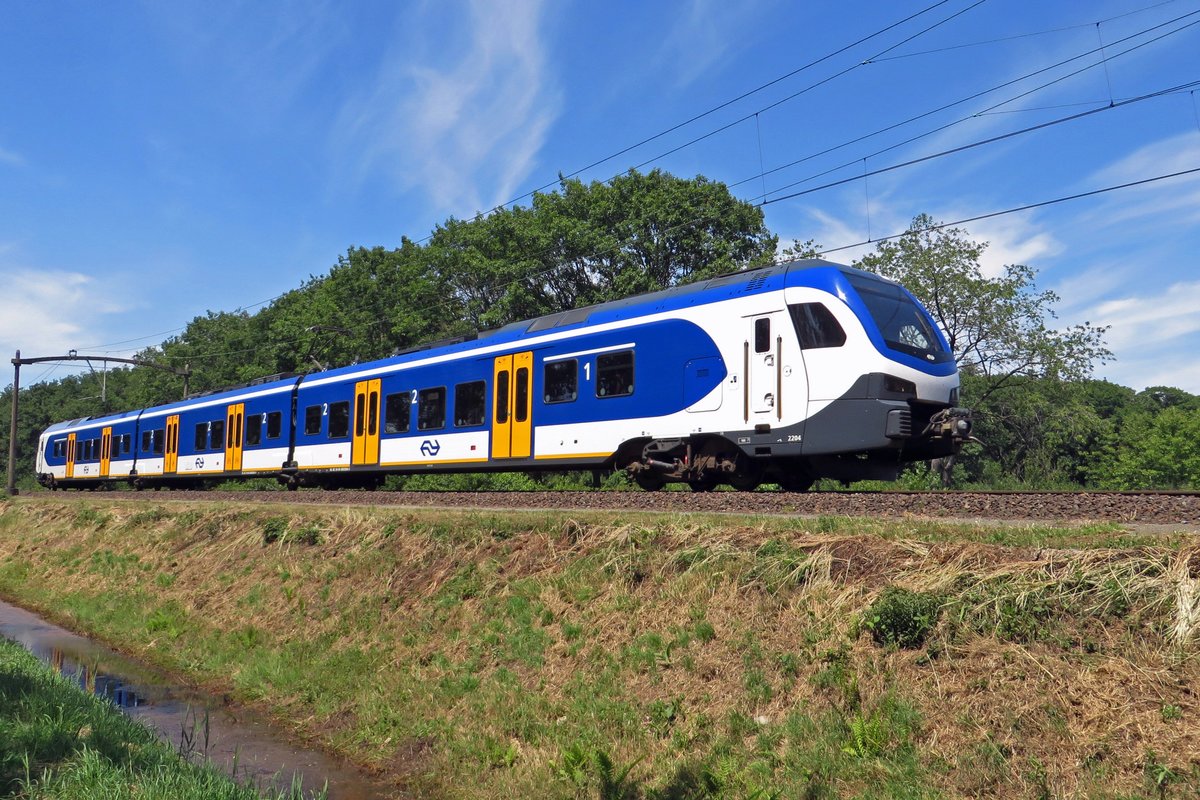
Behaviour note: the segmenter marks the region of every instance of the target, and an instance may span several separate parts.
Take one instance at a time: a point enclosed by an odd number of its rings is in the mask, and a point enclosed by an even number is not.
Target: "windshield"
[[[950,360],[952,356],[946,349],[927,315],[901,286],[853,273],[843,273],[862,299],[888,347],[898,351],[918,356],[932,362],[942,362]]]

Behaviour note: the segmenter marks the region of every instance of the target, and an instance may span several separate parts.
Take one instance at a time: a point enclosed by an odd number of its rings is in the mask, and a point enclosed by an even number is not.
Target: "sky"
[[[205,311],[251,310],[329,269],[350,247],[397,247],[404,236],[420,241],[447,217],[470,218],[570,174],[601,182],[634,166],[726,182],[737,197],[763,205],[767,226],[786,243],[813,239],[844,264],[874,249],[868,242],[902,232],[917,213],[948,223],[1200,167],[1200,68],[1200,0],[1101,0],[1087,3],[1002,0],[791,2],[784,0],[703,0],[339,2],[27,2],[0,0],[0,387],[12,382],[11,358],[76,352],[127,357],[172,335]],[[1115,361],[1096,365],[1096,375],[1136,389],[1165,384],[1200,394],[1200,172],[959,225],[973,239],[989,242],[982,264],[990,276],[1017,262],[1037,269],[1037,287],[1058,293],[1056,325],[1104,324]],[[1044,123],[1039,130],[864,177],[868,173]],[[21,384],[61,377],[77,367],[35,365],[22,369]]]

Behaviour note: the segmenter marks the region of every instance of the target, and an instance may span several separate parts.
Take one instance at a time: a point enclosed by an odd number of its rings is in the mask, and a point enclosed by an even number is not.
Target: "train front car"
[[[970,412],[959,407],[959,379],[953,352],[929,314],[906,288],[872,273],[818,261],[791,264],[786,280],[785,301],[799,341],[807,380],[808,412],[800,430],[787,436],[800,444],[800,460],[788,466],[807,471],[810,478],[825,477],[846,481],[869,479],[894,480],[905,463],[943,457],[956,453],[971,432]]]
[[[927,312],[905,288],[871,273],[814,259],[718,277],[682,300],[679,315],[701,325],[720,349],[720,358],[687,363],[708,373],[712,361],[724,376],[721,386],[681,414],[647,422],[655,437],[626,442],[616,459],[644,489],[657,489],[667,482],[682,481],[703,492],[723,482],[747,491],[764,482],[779,483],[785,490],[802,491],[819,478],[895,480],[904,464],[954,454],[970,434],[970,413],[957,408],[959,380],[952,352]],[[659,377],[663,390],[669,390],[665,377]]]

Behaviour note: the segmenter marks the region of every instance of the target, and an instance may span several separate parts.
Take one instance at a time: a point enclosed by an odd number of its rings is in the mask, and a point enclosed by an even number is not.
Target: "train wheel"
[[[804,473],[789,473],[780,477],[779,483],[782,490],[786,492],[807,492],[815,482],[813,478]]]
[[[688,481],[688,484],[693,492],[701,493],[710,492],[718,485],[718,479],[706,476],[696,480]]]
[[[665,485],[665,481],[657,475],[642,473],[638,473],[634,479],[636,484],[643,490],[652,492],[661,490]]]
[[[729,482],[732,487],[738,491],[745,492],[751,492],[757,489],[761,483],[761,478],[757,475],[735,475],[730,478]]]

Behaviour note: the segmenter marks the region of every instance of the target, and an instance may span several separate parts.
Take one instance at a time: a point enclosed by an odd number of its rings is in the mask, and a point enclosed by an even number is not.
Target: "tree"
[[[530,207],[506,209],[470,221],[450,220],[437,228],[425,251],[435,272],[462,306],[467,321],[478,328],[493,327],[522,319],[612,300],[771,262],[778,240],[766,229],[761,209],[733,197],[726,186],[700,177],[688,180],[656,170],[645,174],[632,171],[605,183],[564,179],[556,192],[535,193]]]

